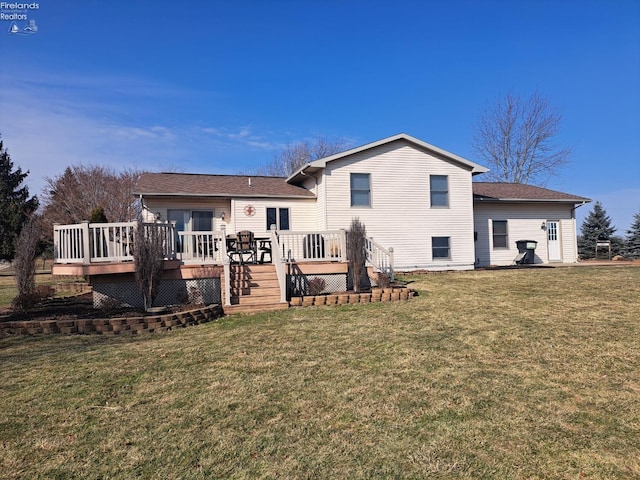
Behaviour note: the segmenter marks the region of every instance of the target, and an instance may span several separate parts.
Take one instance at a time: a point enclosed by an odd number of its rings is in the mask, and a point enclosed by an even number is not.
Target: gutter
[[[515,198],[511,198],[477,197],[472,200],[474,201],[485,202],[489,203],[510,202],[518,202],[525,203],[523,202],[534,203],[570,203],[574,204],[579,203],[579,207],[585,204],[590,202],[590,200],[566,199],[537,199]]]
[[[587,204],[588,203],[590,203],[590,200],[586,200],[588,201],[583,201],[582,203],[574,205],[573,209],[572,207],[572,212],[576,212],[574,211],[577,210],[577,208],[581,207]]]
[[[311,199],[316,198],[316,196],[312,194],[308,195],[285,195],[263,194],[235,194],[225,193],[211,194],[195,193],[180,192],[176,193],[139,193],[140,198],[144,195],[156,197],[196,197],[219,198],[280,198],[284,199],[288,198]]]

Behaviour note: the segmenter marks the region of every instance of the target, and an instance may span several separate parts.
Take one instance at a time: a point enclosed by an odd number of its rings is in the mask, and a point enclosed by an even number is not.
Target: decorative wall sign
[[[246,205],[244,208],[244,212],[246,216],[254,216],[256,212],[256,210],[254,206],[252,205]]]

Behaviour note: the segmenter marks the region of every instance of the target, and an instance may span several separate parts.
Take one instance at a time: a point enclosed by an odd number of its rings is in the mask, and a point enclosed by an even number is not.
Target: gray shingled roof
[[[482,201],[504,201],[508,200],[517,201],[546,201],[575,203],[590,202],[589,198],[578,196],[531,185],[501,182],[473,182],[473,191],[474,199]]]
[[[137,185],[134,194],[139,195],[180,196],[249,197],[314,198],[314,194],[304,188],[287,183],[284,177],[273,177],[242,175],[220,175],[173,173],[143,173]]]

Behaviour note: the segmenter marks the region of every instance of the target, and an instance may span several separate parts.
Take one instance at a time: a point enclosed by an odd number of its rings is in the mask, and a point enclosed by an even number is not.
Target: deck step
[[[257,288],[255,287],[241,288],[237,288],[231,287],[231,296],[250,297],[254,297],[258,298],[262,297],[277,296],[279,299],[280,293],[280,287],[261,287]]]
[[[279,310],[288,308],[288,303],[281,301],[280,287],[274,265],[230,265],[230,286],[231,296],[230,300],[231,306],[224,306],[225,314],[245,312],[246,313],[262,311]]]
[[[289,308],[289,303],[275,303],[273,304],[249,305],[233,305],[224,307],[224,314],[249,313],[256,313],[270,311],[285,310]]]
[[[273,304],[280,303],[280,297],[279,292],[277,295],[263,296],[258,297],[253,295],[247,296],[231,296],[231,305],[252,305],[269,304]]]

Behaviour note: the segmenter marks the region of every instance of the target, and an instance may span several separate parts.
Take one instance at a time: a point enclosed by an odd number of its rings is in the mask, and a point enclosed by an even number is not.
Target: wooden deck
[[[184,291],[189,280],[213,279],[213,286],[206,287],[208,302],[221,300],[225,312],[269,310],[288,308],[287,291],[291,278],[300,283],[293,287],[296,291],[307,291],[307,276],[347,274],[346,230],[293,232],[271,230],[268,239],[271,264],[234,264],[231,260],[238,260],[228,248],[227,241],[230,237],[225,231],[201,232],[177,232],[174,224],[162,223],[138,224],[131,222],[108,224],[83,223],[75,225],[54,226],[54,247],[56,262],[52,268],[53,275],[85,276],[94,285],[102,284],[103,291],[98,293],[109,299],[119,299],[124,303],[138,302],[130,296],[124,301],[125,295],[133,293],[131,285],[135,274],[134,247],[139,238],[139,229],[162,242],[164,261],[162,279],[183,281],[164,293],[161,302],[174,302]],[[393,277],[393,249],[385,249],[368,237],[365,243],[367,266]],[[254,261],[265,257],[257,253],[262,246],[256,246]],[[346,282],[330,287],[344,290]],[[190,285],[189,289],[199,290],[201,287]]]

